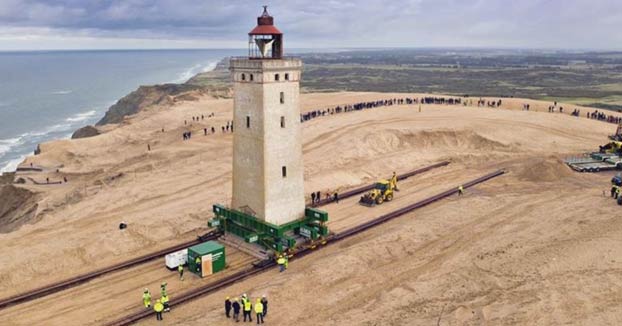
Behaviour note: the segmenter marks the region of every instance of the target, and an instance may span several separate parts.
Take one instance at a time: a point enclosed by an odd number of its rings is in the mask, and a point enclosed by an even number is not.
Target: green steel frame
[[[215,217],[207,223],[211,227],[217,227],[220,231],[231,233],[242,238],[247,242],[252,243],[256,243],[266,248],[270,248],[278,252],[282,252],[287,248],[292,248],[296,245],[296,240],[285,233],[294,231],[292,233],[314,240],[327,236],[329,232],[326,222],[328,221],[328,215],[326,212],[312,208],[306,208],[304,218],[281,225],[275,225],[258,219],[251,215],[216,204],[212,206]]]

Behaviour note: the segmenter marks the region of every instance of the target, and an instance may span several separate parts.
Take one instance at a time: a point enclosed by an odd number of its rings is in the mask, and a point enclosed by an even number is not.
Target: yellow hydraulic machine
[[[393,177],[389,180],[379,180],[375,185],[373,189],[361,197],[359,203],[366,206],[370,206],[379,205],[386,201],[391,201],[394,196],[394,191],[397,191],[397,178],[394,172]]]

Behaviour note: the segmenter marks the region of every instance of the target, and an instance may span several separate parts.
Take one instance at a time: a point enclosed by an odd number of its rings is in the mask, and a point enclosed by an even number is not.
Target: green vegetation
[[[307,92],[346,91],[409,92],[478,96],[522,97],[566,102],[622,111],[622,53],[612,52],[570,52],[506,50],[404,49],[386,50],[349,51],[333,53],[317,53],[300,55],[306,64],[301,87]],[[230,88],[230,82],[225,59],[215,71],[199,75],[188,82],[191,84],[221,90]]]

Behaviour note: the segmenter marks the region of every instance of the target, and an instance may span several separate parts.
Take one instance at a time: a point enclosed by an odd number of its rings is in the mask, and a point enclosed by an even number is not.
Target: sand
[[[225,296],[247,292],[254,296],[268,293],[270,301],[269,325],[430,325],[438,322],[442,325],[542,325],[565,324],[614,325],[622,323],[622,275],[621,246],[622,216],[620,208],[603,195],[612,173],[592,175],[574,173],[562,164],[561,158],[597,149],[615,129],[615,125],[546,111],[550,103],[519,99],[505,99],[502,109],[439,105],[409,106],[387,107],[323,117],[304,123],[305,191],[344,190],[388,175],[393,171],[404,172],[449,158],[452,164],[403,183],[395,201],[381,207],[369,208],[356,205],[356,197],[325,208],[335,220],[330,227],[338,231],[499,168],[507,168],[508,174],[469,190],[465,197],[444,200],[351,239],[293,262],[284,275],[273,270],[216,294],[186,304],[165,315],[166,324],[227,324],[220,309]],[[25,161],[46,168],[46,172],[25,175],[36,180],[69,178],[67,185],[21,185],[39,194],[39,217],[15,231],[1,235],[0,282],[3,297],[187,240],[206,231],[212,203],[229,203],[231,187],[231,135],[218,131],[231,117],[232,100],[203,98],[199,101],[177,103],[173,108],[153,107],[92,138],[57,141],[41,145],[42,153]],[[160,262],[117,275],[22,306],[0,310],[0,319],[11,324],[45,323],[50,325],[102,323],[138,308],[144,285],[155,291],[161,278],[175,278]],[[402,94],[331,93],[302,95],[303,110],[362,101],[406,96]],[[185,119],[195,133],[190,141],[182,141]],[[86,309],[95,303],[115,300],[109,309]],[[213,112],[215,117],[196,123],[190,117]],[[201,282],[191,281],[186,285],[173,285],[173,294]],[[216,127],[216,135],[203,136],[202,127]],[[520,111],[523,103],[531,103],[532,112]],[[122,220],[130,226],[123,232],[116,227]]]

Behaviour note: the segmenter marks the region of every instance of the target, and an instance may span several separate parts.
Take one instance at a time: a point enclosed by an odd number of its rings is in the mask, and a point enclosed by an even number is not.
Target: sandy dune
[[[615,125],[546,111],[550,103],[506,98],[501,109],[437,105],[394,106],[321,117],[303,124],[306,192],[342,189],[370,182],[393,171],[404,172],[448,158],[452,164],[405,182],[393,203],[371,209],[357,205],[355,198],[326,207],[334,220],[330,226],[336,231],[444,190],[498,168],[506,168],[509,174],[468,191],[466,197],[448,199],[292,263],[287,273],[268,272],[221,293],[192,302],[164,316],[167,324],[227,323],[221,314],[223,296],[248,292],[252,295],[270,294],[269,325],[429,325],[441,320],[441,325],[548,325],[561,324],[616,325],[622,323],[622,261],[618,258],[622,252],[622,210],[602,194],[612,174],[587,175],[574,173],[562,164],[559,158],[595,149],[615,130]],[[231,117],[232,101],[204,98],[197,102],[184,102],[172,108],[154,107],[95,137],[42,144],[42,154],[26,160],[48,171],[26,175],[36,180],[69,178],[69,184],[23,186],[41,194],[40,219],[11,233],[1,234],[0,283],[3,297],[184,241],[206,231],[212,203],[229,203],[232,135],[218,131]],[[62,312],[48,324],[86,323],[114,319],[116,310],[83,309],[100,296],[104,301],[111,286],[122,315],[140,306],[140,288],[157,286],[158,265],[145,266],[148,272],[134,270],[82,289],[56,295],[45,303],[51,308],[38,311],[21,307],[0,310],[0,319],[16,325],[45,320],[51,311]],[[402,94],[335,93],[302,95],[303,110],[363,101],[406,96]],[[213,112],[216,116],[194,124],[190,117]],[[202,128],[215,126],[217,135],[203,136]],[[194,131],[192,140],[182,141],[182,133],[190,128]],[[130,224],[126,231],[116,229],[120,220]],[[531,103],[532,112],[520,111],[523,103]]]

